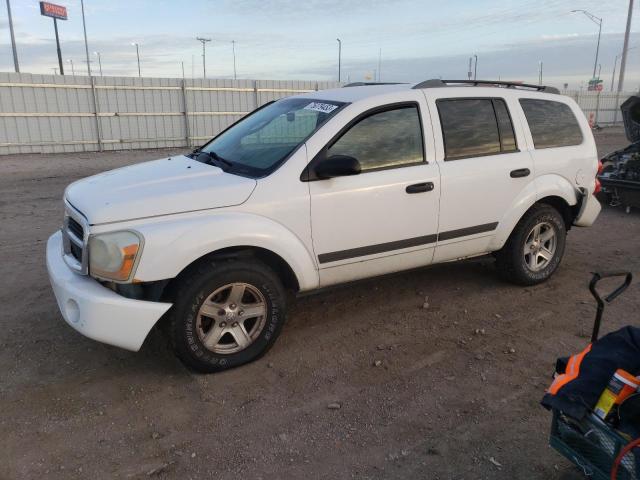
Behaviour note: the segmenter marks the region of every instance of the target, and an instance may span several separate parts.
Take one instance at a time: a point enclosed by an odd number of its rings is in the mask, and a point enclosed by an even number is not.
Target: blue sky
[[[201,47],[194,37],[203,36],[214,39],[207,47],[207,76],[229,78],[233,73],[231,40],[236,40],[238,78],[335,80],[337,73],[337,36],[342,40],[343,80],[359,81],[373,76],[381,50],[381,81],[418,81],[430,77],[465,78],[469,55],[478,54],[478,78],[496,78],[537,82],[538,62],[542,60],[544,83],[577,88],[592,75],[597,26],[582,14],[569,12],[573,9],[585,9],[604,19],[600,60],[605,87],[609,88],[615,55],[621,50],[629,0],[588,0],[574,1],[526,0],[513,1],[321,0],[85,0],[90,51],[101,51],[104,75],[137,75],[134,41],[140,44],[143,76],[182,76],[180,62],[184,62],[186,77],[202,75]],[[40,16],[37,0],[11,0],[22,71],[51,74],[57,65],[52,20]],[[69,11],[69,21],[60,23],[63,57],[74,61],[76,73],[86,73],[79,0],[59,0]],[[9,71],[13,68],[5,8],[3,0],[0,4],[0,71]],[[640,47],[629,54],[626,89],[635,91],[640,85]],[[640,45],[638,22],[639,9],[636,4],[631,46]]]

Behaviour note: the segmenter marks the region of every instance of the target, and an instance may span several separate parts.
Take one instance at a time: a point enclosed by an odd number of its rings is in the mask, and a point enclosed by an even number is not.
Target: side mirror
[[[356,158],[346,155],[333,155],[319,161],[315,166],[314,170],[317,178],[322,179],[327,179],[337,177],[356,175],[361,173],[361,166],[359,162]]]

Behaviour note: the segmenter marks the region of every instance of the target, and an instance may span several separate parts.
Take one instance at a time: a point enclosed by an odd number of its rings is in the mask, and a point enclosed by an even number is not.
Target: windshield
[[[279,100],[256,111],[229,128],[203,147],[200,154],[196,158],[201,161],[209,155],[211,162],[229,172],[256,177],[262,177],[272,172],[302,143],[345,104],[340,102],[294,98]]]

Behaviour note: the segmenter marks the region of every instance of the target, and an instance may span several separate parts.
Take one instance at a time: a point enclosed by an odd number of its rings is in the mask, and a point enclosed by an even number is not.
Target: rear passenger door
[[[518,146],[525,144],[522,126],[511,113],[516,107],[507,99],[499,97],[457,97],[432,98],[435,136],[437,140],[437,158],[440,163],[441,187],[440,218],[434,262],[444,261],[489,252],[495,232],[504,216],[513,208],[526,189],[533,188],[534,171],[531,157],[526,149],[520,150]]]

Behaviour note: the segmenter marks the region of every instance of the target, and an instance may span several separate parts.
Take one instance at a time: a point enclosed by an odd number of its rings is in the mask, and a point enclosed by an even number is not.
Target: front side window
[[[523,99],[519,99],[530,129],[535,148],[538,149],[578,145],[582,143],[583,139],[581,130],[577,120],[570,107],[563,103],[554,101],[534,99]]]
[[[295,98],[287,98],[275,102],[253,113],[228,129],[203,147],[201,151],[210,154],[216,161],[216,165],[230,172],[257,177],[263,176],[274,170],[301,144],[345,104],[341,102]],[[207,156],[199,154],[198,159]]]
[[[424,161],[423,135],[417,106],[411,105],[387,110],[367,116],[353,126],[328,148],[327,155],[346,155],[356,158],[360,163],[362,171],[420,163]]]
[[[439,113],[445,147],[445,159],[449,160],[512,152],[518,151],[512,123],[505,101],[501,99],[484,98],[480,99],[463,98],[437,100],[437,107]]]

